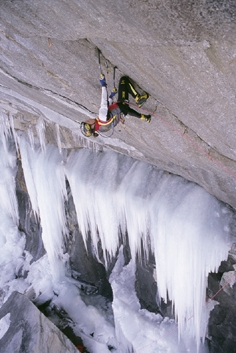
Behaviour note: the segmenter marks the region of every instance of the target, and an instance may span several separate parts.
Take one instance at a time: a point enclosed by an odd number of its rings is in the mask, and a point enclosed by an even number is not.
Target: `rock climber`
[[[145,103],[149,96],[147,93],[140,95],[136,90],[130,78],[126,76],[121,77],[119,82],[118,95],[118,101],[116,102],[112,101],[118,90],[114,87],[108,99],[107,89],[107,85],[105,77],[102,73],[100,76],[100,83],[102,87],[101,103],[98,117],[94,119],[92,118],[87,119],[85,122],[81,122],[81,132],[87,137],[94,136],[94,137],[98,136],[98,132],[106,132],[115,127],[119,122],[122,118],[122,113],[125,117],[128,114],[135,117],[145,121],[150,122],[151,120],[151,115],[147,115],[141,114],[129,106],[129,94],[131,94],[135,100],[136,103],[139,108]]]

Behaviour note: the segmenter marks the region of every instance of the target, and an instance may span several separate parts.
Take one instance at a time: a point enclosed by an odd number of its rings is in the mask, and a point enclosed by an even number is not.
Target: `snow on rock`
[[[10,134],[9,126],[5,123],[8,121],[4,119],[0,127],[0,133],[1,137],[0,144],[0,222],[0,266],[1,270],[0,283],[1,292],[0,299],[0,303],[5,301],[9,295],[8,291],[10,287],[13,291],[17,286],[19,291],[25,290],[25,285],[22,280],[16,281],[16,275],[24,263],[26,254],[24,253],[25,241],[25,237],[23,233],[19,232],[18,227],[18,208],[15,190],[16,160],[16,153],[14,145],[8,138]]]
[[[128,265],[124,267],[124,261],[122,251],[120,253],[119,258],[113,271],[110,277],[110,281],[112,286],[114,296],[113,307],[117,337],[121,347],[126,342],[130,342],[131,348],[126,343],[126,347],[122,347],[121,351],[126,352],[157,352],[161,353],[168,352],[182,353],[187,352],[194,352],[195,348],[196,348],[194,340],[189,338],[187,334],[183,340],[178,341],[178,328],[176,323],[172,320],[167,318],[163,319],[160,314],[151,313],[144,309],[141,309],[138,299],[136,296],[134,288],[135,278],[135,264],[132,260]],[[201,352],[205,352],[204,345],[201,345]]]
[[[8,330],[10,326],[10,313],[7,314],[3,317],[0,319],[0,341],[2,338]]]
[[[51,322],[31,303],[27,297],[14,291],[8,300],[0,310],[0,326],[3,320],[5,320],[5,332],[1,338],[0,353],[20,352],[43,353],[49,352],[52,353],[78,353],[77,349],[61,331]]]

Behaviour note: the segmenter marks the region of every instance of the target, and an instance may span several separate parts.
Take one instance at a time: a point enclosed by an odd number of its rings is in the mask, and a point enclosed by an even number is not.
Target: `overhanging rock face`
[[[0,353],[24,353],[28,352],[33,353],[78,353],[78,350],[61,331],[40,312],[32,302],[25,296],[14,291],[10,297],[0,310],[0,320],[1,330],[4,325],[5,333],[0,340]],[[2,329],[0,332],[2,337]]]
[[[170,172],[180,175],[203,186],[207,191],[236,208],[236,164],[235,119],[236,104],[235,100],[236,52],[235,38],[236,34],[236,9],[234,0],[222,1],[191,1],[187,0],[163,1],[150,0],[114,1],[108,5],[106,0],[75,1],[70,3],[55,0],[35,2],[31,0],[13,1],[8,0],[1,3],[0,26],[0,81],[0,107],[5,116],[13,117],[15,128],[26,130],[35,126],[40,119],[59,124],[59,129],[63,139],[62,147],[79,147],[78,139],[71,138],[72,133],[81,137],[78,123],[90,116],[97,116],[100,100],[99,72],[96,47],[99,47],[108,61],[109,66],[107,75],[108,87],[113,88],[111,66],[117,65],[117,81],[122,74],[128,75],[144,90],[150,94],[150,98],[143,108],[150,113],[157,108],[150,125],[128,116],[124,126],[117,127],[112,138],[98,137],[94,143],[151,163]],[[51,129],[47,136],[49,141],[55,141]],[[106,73],[104,59],[101,66]]]

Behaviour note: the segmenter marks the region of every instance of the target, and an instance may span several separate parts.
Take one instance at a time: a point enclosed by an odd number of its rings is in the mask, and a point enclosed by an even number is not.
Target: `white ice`
[[[2,291],[0,298],[0,305],[3,300],[6,300],[9,294],[4,290],[7,286],[8,290],[13,290],[17,287],[21,290],[25,290],[26,286],[21,279],[16,283],[15,277],[18,270],[22,267],[25,260],[24,256],[25,238],[24,234],[19,232],[18,227],[18,207],[15,189],[16,163],[16,151],[13,144],[9,142],[8,137],[10,135],[9,128],[5,115],[0,126],[0,134],[1,138],[0,143],[0,267],[1,271],[0,282],[0,287]]]
[[[199,343],[206,333],[206,316],[205,297],[208,272],[217,270],[222,259],[226,259],[229,248],[227,241],[227,215],[226,208],[202,188],[181,178],[158,170],[150,165],[132,160],[111,152],[95,154],[88,150],[71,153],[65,168],[74,198],[78,219],[85,243],[89,228],[96,248],[99,234],[105,258],[114,255],[119,243],[119,225],[123,231],[127,228],[132,257],[141,252],[141,239],[144,243],[144,249],[148,254],[148,245],[155,255],[156,263],[157,281],[160,297],[167,301],[167,292],[174,305],[179,335],[187,330],[192,337]]]
[[[66,219],[65,215],[64,202],[67,196],[66,189],[64,167],[64,163],[63,158],[58,149],[51,145],[45,146],[40,138],[40,145],[43,146],[43,150],[39,145],[32,150],[29,140],[20,137],[19,142],[22,164],[24,170],[24,174],[28,191],[31,198],[33,211],[40,217],[42,229],[42,237],[45,249],[47,253],[54,279],[58,280],[63,276],[64,268],[63,239],[67,234]]]
[[[73,151],[68,156],[60,149],[44,143],[44,127],[41,123],[38,127],[40,143],[33,144],[33,134],[19,134],[17,138],[27,187],[31,200],[33,210],[41,220],[42,236],[47,255],[30,265],[30,255],[24,252],[25,237],[18,230],[18,217],[15,193],[15,184],[16,160],[14,151],[7,138],[8,130],[3,127],[0,131],[3,142],[1,146],[1,196],[0,213],[1,271],[5,271],[1,280],[1,287],[8,281],[11,285],[9,291],[19,288],[21,292],[33,287],[42,302],[49,298],[68,312],[75,322],[75,330],[83,339],[90,351],[94,353],[108,350],[107,345],[113,345],[118,352],[146,350],[150,352],[196,352],[196,346],[203,352],[200,340],[205,337],[207,321],[207,311],[205,303],[205,295],[208,272],[217,270],[221,261],[225,259],[229,250],[228,239],[228,224],[230,215],[226,206],[219,202],[200,187],[181,178],[161,171],[152,166],[123,156],[113,152],[93,152],[88,149]],[[85,304],[75,283],[66,276],[67,256],[64,252],[64,241],[67,236],[67,230],[64,203],[67,196],[65,178],[69,181],[77,214],[78,223],[85,243],[90,229],[96,257],[98,257],[98,242],[100,238],[106,266],[119,248],[122,236],[127,231],[132,257],[130,264],[124,267],[120,256],[110,279],[114,295],[113,308],[115,325],[98,307]],[[141,240],[147,257],[150,249],[155,256],[158,289],[160,298],[167,299],[167,292],[175,307],[176,322],[141,310],[134,289],[135,256],[141,254]],[[15,270],[21,266],[28,270],[28,277],[24,280],[14,278]]]
[[[178,342],[178,327],[173,319],[165,318],[164,321],[160,314],[151,313],[144,309],[141,309],[139,302],[134,289],[135,283],[135,263],[131,260],[127,266],[124,266],[124,261],[122,249],[121,248],[117,263],[110,277],[110,281],[112,286],[114,298],[112,305],[114,313],[115,321],[116,336],[121,347],[121,352],[125,352],[128,348],[130,352],[156,352],[160,353],[171,352],[177,353],[192,352],[196,352],[196,345],[193,339],[188,336],[188,335]],[[201,344],[201,353],[206,352],[205,346]],[[127,342],[132,342],[132,347],[128,346]],[[126,346],[122,347],[122,346],[125,341]]]
[[[9,313],[7,314],[3,317],[0,320],[0,341],[1,339],[5,334],[8,330],[10,326],[10,315]]]

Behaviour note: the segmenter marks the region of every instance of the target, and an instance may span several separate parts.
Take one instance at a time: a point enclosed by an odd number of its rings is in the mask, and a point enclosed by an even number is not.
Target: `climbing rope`
[[[110,135],[105,135],[98,131],[97,130],[98,135],[103,136],[101,137],[107,138],[111,137],[114,133],[114,124],[113,121],[111,125],[112,127],[112,131]]]

